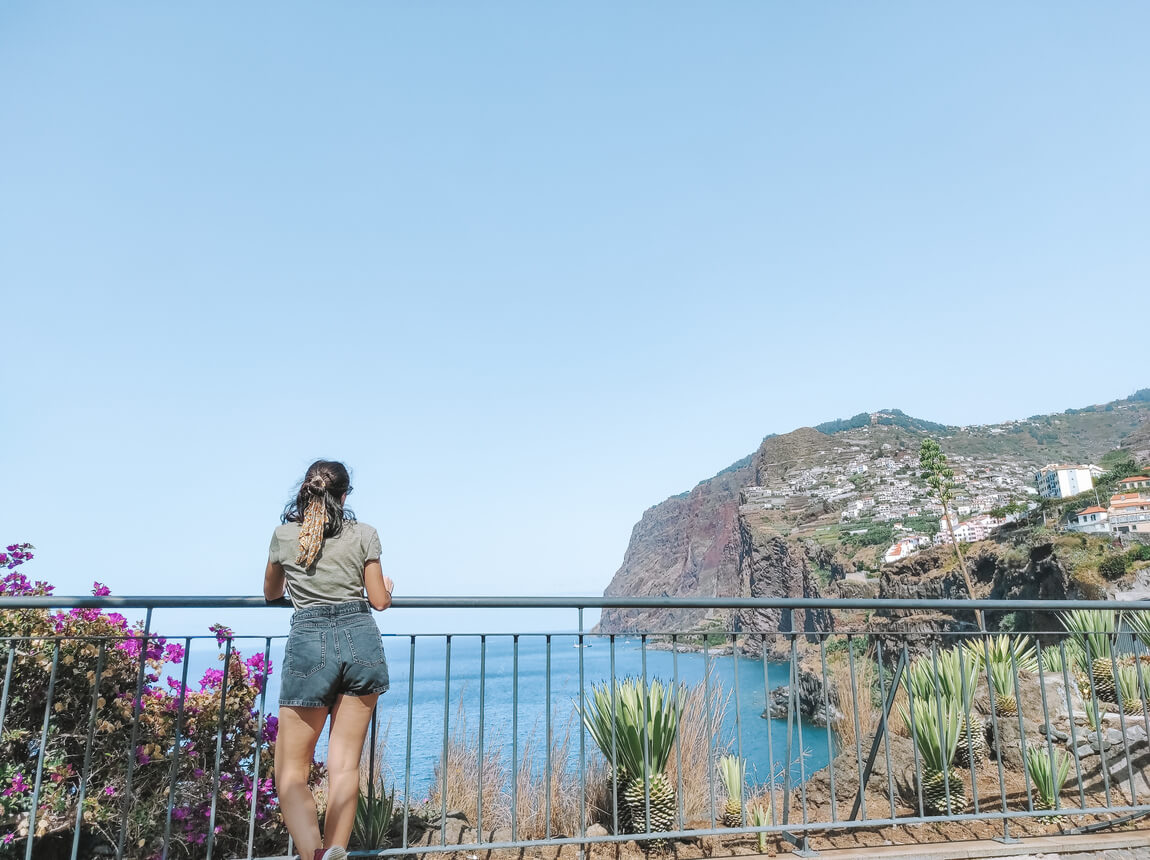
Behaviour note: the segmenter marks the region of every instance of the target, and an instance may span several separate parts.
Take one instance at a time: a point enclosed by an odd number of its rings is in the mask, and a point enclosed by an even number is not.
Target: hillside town
[[[767,510],[790,511],[800,504],[822,503],[827,510],[836,511],[844,537],[864,535],[878,523],[891,530],[893,541],[882,556],[884,564],[899,561],[928,546],[951,542],[951,531],[960,544],[985,540],[997,529],[1038,506],[1043,499],[1066,499],[1094,491],[1095,503],[1071,513],[1057,526],[1072,531],[1150,539],[1150,477],[1139,475],[1121,480],[1109,498],[1099,497],[1095,483],[1105,472],[1100,466],[1051,464],[1035,471],[1031,465],[1000,457],[981,458],[953,455],[948,458],[956,488],[948,522],[941,504],[933,497],[919,475],[918,451],[883,444],[879,450],[855,443],[834,447],[820,464],[786,471],[769,485],[746,487],[743,500]]]

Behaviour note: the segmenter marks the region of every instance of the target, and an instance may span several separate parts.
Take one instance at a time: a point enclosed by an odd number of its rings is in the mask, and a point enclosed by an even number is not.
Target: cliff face
[[[739,594],[739,550],[736,524],[740,490],[750,482],[753,474],[751,464],[745,460],[697,486],[687,494],[671,498],[647,510],[634,528],[622,565],[605,591],[605,596],[669,596],[674,597],[727,596]],[[606,633],[661,630],[671,633],[697,629],[708,618],[705,611],[678,611],[651,609],[604,609],[598,629]]]
[[[1082,597],[1071,581],[1069,570],[1049,543],[1040,544],[1025,551],[1004,547],[988,541],[970,546],[967,557],[976,597],[983,599],[1057,600]],[[966,588],[950,547],[939,547],[884,568],[877,597],[883,598],[919,600],[968,599]],[[919,611],[913,610],[883,610],[876,613],[873,624],[883,637],[884,658],[892,663],[905,641],[912,654],[928,651],[932,644],[945,648],[953,639],[945,634],[977,630],[973,613]],[[1042,612],[1017,612],[1013,629],[1037,633],[1062,630],[1055,614]],[[990,613],[985,620],[989,629],[997,629],[1004,613]]]
[[[750,596],[753,582],[767,581],[751,570],[763,570],[763,562],[741,561],[742,555],[753,548],[746,534],[760,529],[750,505],[743,508],[747,524],[739,530],[741,490],[766,483],[773,476],[782,477],[827,446],[831,438],[809,427],[783,436],[767,437],[754,454],[680,496],[673,497],[647,510],[634,529],[622,564],[605,591],[604,596],[669,596],[673,597]],[[733,620],[729,612],[605,609],[597,629],[605,633],[645,631],[687,632],[710,622],[729,628]],[[788,584],[787,591],[761,591],[763,596],[789,594],[793,589]],[[790,570],[791,561],[778,555],[774,562]],[[772,587],[777,587],[792,574],[779,574]]]
[[[740,595],[755,598],[785,597],[804,598],[817,598],[822,596],[813,575],[807,552],[802,545],[754,526],[746,516],[739,516],[740,557]],[[786,653],[789,648],[788,637],[771,636],[776,633],[828,631],[834,628],[831,614],[823,610],[812,611],[754,608],[739,610],[735,616],[734,629],[743,632],[758,632],[768,634],[765,638],[748,637],[744,646],[750,653],[761,654],[764,645],[769,652]]]

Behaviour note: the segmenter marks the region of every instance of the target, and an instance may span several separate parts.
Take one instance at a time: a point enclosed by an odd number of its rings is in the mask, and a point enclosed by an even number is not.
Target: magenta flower
[[[92,593],[95,596],[101,597],[110,595],[111,589],[99,582],[93,582]]]
[[[182,662],[185,654],[185,650],[183,646],[179,644],[172,643],[165,646],[163,654],[164,661],[168,663],[178,664]]]
[[[222,624],[217,623],[212,625],[209,629],[214,633],[218,646],[222,646],[226,640],[234,637],[234,633],[232,629]]]
[[[110,797],[111,796],[115,796],[117,790],[111,785],[106,785],[103,791],[105,795]]]
[[[204,672],[200,682],[200,690],[202,691],[221,686],[224,675],[223,670],[213,669],[209,669]]]

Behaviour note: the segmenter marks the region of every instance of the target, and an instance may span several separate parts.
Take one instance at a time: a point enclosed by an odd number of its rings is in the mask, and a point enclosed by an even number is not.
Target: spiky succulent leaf
[[[1053,760],[1047,748],[1039,746],[1028,746],[1026,753],[1026,767],[1031,780],[1047,810],[1054,807],[1055,800],[1068,777],[1072,761],[1071,756],[1062,749],[1053,748]]]
[[[1145,611],[1133,610],[1123,613],[1122,619],[1130,628],[1145,647],[1150,648],[1150,613]]]
[[[351,846],[361,849],[375,849],[387,847],[388,839],[396,824],[395,788],[389,792],[382,789],[370,799],[365,792],[361,792],[358,798],[355,816],[352,828]]]
[[[1085,655],[1080,644],[1071,637],[1056,644],[1043,647],[1041,660],[1044,673],[1061,674],[1064,668],[1071,675],[1086,668]]]
[[[745,759],[733,754],[721,756],[718,762],[718,770],[727,793],[728,802],[733,801],[736,805],[740,803],[746,768]]]
[[[584,724],[604,755],[616,768],[632,777],[650,776],[664,771],[674,748],[675,737],[685,700],[685,689],[666,685],[657,678],[645,684],[642,679],[630,677],[616,682],[613,688],[608,681],[594,685],[590,695],[585,698]]]
[[[1029,636],[1020,634],[1013,635],[998,634],[968,641],[964,644],[969,658],[978,660],[980,665],[1002,663],[1015,666],[1020,673],[1037,673],[1038,663],[1033,644]]]
[[[1126,658],[1116,662],[1117,672],[1114,676],[1114,686],[1121,699],[1121,704],[1126,708],[1128,713],[1141,710],[1141,701],[1150,695],[1150,664],[1139,659],[1131,658]]]
[[[957,701],[947,699],[932,700],[921,698],[913,701],[909,709],[900,704],[900,711],[905,723],[911,727],[915,745],[922,760],[923,767],[938,771],[948,768],[954,759],[959,739],[960,712]]]
[[[757,803],[750,808],[750,822],[753,827],[766,827],[771,825],[770,814],[770,809],[771,805],[769,799],[764,803]],[[757,834],[757,846],[760,854],[765,854],[767,851],[767,835],[764,831]]]
[[[1069,635],[1089,661],[1110,657],[1114,635],[1118,632],[1122,616],[1112,610],[1098,609],[1078,609],[1059,613],[1059,619]]]

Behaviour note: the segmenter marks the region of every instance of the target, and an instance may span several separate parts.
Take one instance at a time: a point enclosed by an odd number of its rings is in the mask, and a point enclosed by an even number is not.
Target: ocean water
[[[748,760],[748,780],[760,784],[780,779],[787,768],[796,782],[828,764],[829,730],[807,723],[792,727],[789,749],[786,720],[763,719],[766,696],[762,661],[724,656],[643,648],[638,638],[616,637],[613,656],[608,637],[586,636],[580,648],[577,636],[540,634],[488,635],[484,642],[476,635],[435,636],[418,635],[413,645],[411,636],[387,635],[383,637],[392,688],[380,698],[377,716],[377,742],[385,781],[396,785],[401,795],[409,778],[412,802],[426,797],[443,751],[444,731],[475,744],[480,732],[480,697],[483,705],[482,733],[485,751],[498,750],[504,762],[511,764],[513,747],[520,754],[530,744],[539,751],[533,760],[541,768],[549,711],[553,746],[571,729],[568,767],[579,767],[578,693],[612,677],[612,655],[615,677],[642,676],[646,663],[646,677],[693,685],[706,683],[727,698],[725,714],[714,730],[715,750],[739,753]],[[201,643],[190,652],[189,682],[218,663],[218,651]],[[275,714],[284,639],[272,639],[273,672],[267,690],[267,712]],[[767,663],[769,689],[787,683],[788,665]],[[238,640],[236,646],[245,657],[264,649],[262,640]],[[589,734],[585,734],[584,753],[588,762],[599,753]]]

